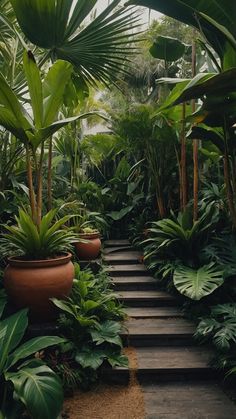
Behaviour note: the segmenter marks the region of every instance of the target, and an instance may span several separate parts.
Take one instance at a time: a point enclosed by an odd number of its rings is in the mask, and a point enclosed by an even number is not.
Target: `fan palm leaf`
[[[53,59],[58,58],[71,62],[76,68],[78,72],[87,82],[93,83],[97,80],[106,84],[115,80],[116,74],[120,70],[125,71],[125,67],[128,61],[127,57],[134,52],[135,48],[132,44],[132,40],[130,36],[130,29],[138,27],[139,18],[133,12],[133,8],[127,9],[123,7],[116,9],[121,0],[115,0],[98,16],[86,26],[84,26],[84,20],[91,11],[97,2],[97,0],[83,0],[77,1],[74,6],[73,0],[38,0],[33,2],[30,0],[10,0],[16,15],[19,24],[24,33],[31,42],[40,47],[49,50]]]

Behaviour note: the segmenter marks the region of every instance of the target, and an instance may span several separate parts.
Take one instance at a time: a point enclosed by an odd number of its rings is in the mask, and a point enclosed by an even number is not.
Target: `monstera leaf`
[[[58,416],[62,407],[63,399],[63,391],[60,379],[57,376],[51,369],[38,360],[27,362],[18,372],[6,373],[5,377],[13,383],[15,391],[22,402],[27,406],[27,410],[34,419],[56,419]]]
[[[173,278],[175,287],[180,293],[193,300],[197,300],[197,301],[210,294],[223,284],[224,281],[223,276],[223,272],[213,263],[200,268],[196,270],[185,266],[179,266],[174,272],[174,276]]]

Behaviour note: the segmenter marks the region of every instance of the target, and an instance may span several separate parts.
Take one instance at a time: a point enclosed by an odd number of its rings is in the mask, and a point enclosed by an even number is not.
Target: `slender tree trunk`
[[[32,170],[31,159],[30,148],[28,144],[26,146],[26,155],[27,171],[27,175],[29,191],[29,195],[31,211],[33,220],[35,224],[37,223],[37,219],[36,202],[34,189],[33,182]]]
[[[236,195],[236,170],[235,159],[235,155],[232,151],[231,156],[231,160],[232,158],[231,165],[232,181],[233,196],[235,197]]]
[[[158,195],[158,193],[156,193],[157,205],[157,206],[161,220],[162,219],[165,217],[165,209],[163,201],[163,197]]]
[[[48,160],[48,167],[47,186],[47,193],[48,203],[47,207],[49,212],[52,208],[52,136],[49,141]]]
[[[43,187],[42,174],[43,168],[44,148],[44,143],[41,144],[40,156],[38,165],[37,170],[37,226],[39,227],[41,221],[42,215],[42,191]]]
[[[183,103],[182,108],[182,123],[181,144],[181,191],[181,195],[180,195],[182,199],[181,202],[181,209],[184,211],[187,205],[188,198],[187,195],[187,172],[186,151],[186,126],[185,122],[186,114],[186,105],[187,104]]]
[[[234,200],[234,196],[231,181],[231,176],[230,161],[229,157],[228,140],[228,132],[226,120],[225,119],[224,134],[224,144],[225,148],[224,157],[224,177],[226,188],[227,197],[228,205],[233,225],[234,229],[236,229],[236,210]]]
[[[198,200],[199,182],[199,178],[198,157],[198,151],[199,143],[197,139],[193,139],[193,162],[194,166],[193,185],[193,220],[196,221],[198,217]],[[194,38],[195,32],[194,30],[193,34],[192,53],[192,77],[195,77],[196,73],[196,46]],[[193,100],[192,103],[192,111],[195,112],[196,105],[195,104],[195,100]]]

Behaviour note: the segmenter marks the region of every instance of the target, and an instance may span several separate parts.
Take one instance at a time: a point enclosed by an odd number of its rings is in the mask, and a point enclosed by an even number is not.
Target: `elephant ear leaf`
[[[22,402],[27,406],[27,410],[31,417],[39,419],[56,419],[61,411],[63,400],[63,391],[60,379],[57,376],[50,368],[43,364],[38,359],[24,364],[18,372],[8,373],[5,374],[5,378],[13,383],[15,392]]]
[[[213,262],[200,268],[196,270],[185,266],[180,266],[174,271],[174,275],[173,279],[175,287],[180,293],[193,300],[197,300],[197,301],[210,294],[223,284],[224,280],[223,277],[223,273]]]

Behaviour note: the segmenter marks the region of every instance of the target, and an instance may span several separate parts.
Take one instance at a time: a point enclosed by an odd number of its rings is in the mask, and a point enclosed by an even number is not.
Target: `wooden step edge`
[[[218,378],[219,378],[219,373],[208,366],[198,368],[161,368],[157,369],[153,368],[152,369],[140,368],[133,370],[136,378],[140,384],[146,384],[180,382],[197,382],[199,381],[210,382]],[[123,367],[117,367],[113,368],[109,367],[102,368],[102,377],[104,381],[116,384],[128,384],[130,380],[132,369]]]

